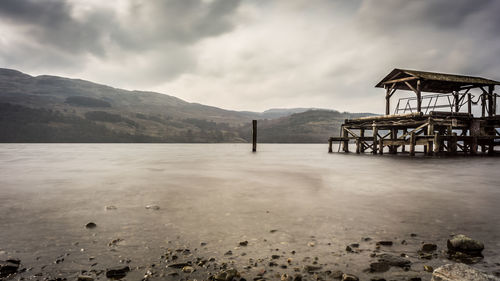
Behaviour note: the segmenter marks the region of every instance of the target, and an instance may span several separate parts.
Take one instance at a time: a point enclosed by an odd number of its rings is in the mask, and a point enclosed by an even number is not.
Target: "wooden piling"
[[[329,144],[328,151],[329,153],[333,153],[333,151],[332,147],[333,139],[331,138],[329,138]]]
[[[383,155],[384,151],[383,139],[381,137],[379,140],[379,154],[382,155]]]
[[[252,146],[252,152],[256,152],[257,148],[257,120],[252,120],[253,133],[252,140],[253,145]]]
[[[361,151],[360,147],[361,143],[360,144],[360,139],[358,138],[356,138],[356,154],[360,154],[360,149]]]
[[[343,151],[347,153],[349,152],[349,146],[348,148],[349,140],[345,140],[348,138],[348,132],[343,126],[342,128],[342,137],[344,138],[343,145]]]
[[[434,135],[434,152],[436,155],[439,154],[440,150],[441,150],[441,147],[439,135],[440,134],[436,133]]]
[[[455,155],[457,152],[457,134],[456,132],[452,132],[452,136],[451,143],[449,145],[449,149],[452,155]]]
[[[363,128],[361,129],[360,130],[360,137],[363,138],[364,138],[365,134],[365,129]],[[361,143],[360,152],[363,153],[365,152],[365,148],[363,143]]]
[[[410,148],[409,152],[410,156],[415,156],[415,145],[416,143],[415,132],[412,131],[410,134]]]
[[[377,128],[375,123],[373,123],[372,130],[373,134],[372,151],[373,154],[377,154],[377,142],[378,128]]]

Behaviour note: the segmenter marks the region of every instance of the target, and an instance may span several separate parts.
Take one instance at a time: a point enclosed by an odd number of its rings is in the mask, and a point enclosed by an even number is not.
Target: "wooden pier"
[[[441,155],[448,154],[453,155],[458,153],[471,155],[482,154],[495,155],[495,147],[500,145],[500,116],[496,115],[496,106],[498,94],[494,93],[494,89],[500,82],[478,77],[395,69],[375,86],[386,89],[386,115],[345,120],[341,128],[340,136],[329,138],[329,152],[333,152],[333,142],[340,142],[339,151],[349,152],[349,142],[355,142],[355,153],[389,154],[406,153],[412,157],[418,152],[422,152],[426,155]],[[400,98],[394,109],[394,113],[390,114],[390,101],[396,90],[403,90],[415,92],[416,97]],[[472,111],[480,106],[481,117],[475,117]]]

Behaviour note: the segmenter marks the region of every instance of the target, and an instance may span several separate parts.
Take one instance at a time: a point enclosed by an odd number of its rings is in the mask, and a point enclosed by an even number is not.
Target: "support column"
[[[415,147],[416,141],[415,134],[416,133],[412,132],[410,134],[410,148],[409,152],[410,156],[415,156]]]
[[[348,138],[348,134],[347,129],[346,131],[344,127],[342,127],[342,134],[343,140],[344,138],[343,143],[343,151],[347,153],[349,152],[349,146],[348,148],[349,140],[345,140],[346,139]]]
[[[471,114],[472,114],[472,97],[470,93],[467,94],[468,104],[468,113]]]
[[[484,92],[481,96],[481,116],[484,117],[485,117],[485,113],[486,101]]]
[[[454,91],[453,93],[455,108],[455,112],[459,112],[459,95],[457,91]]]
[[[421,81],[419,78],[417,81],[416,93],[417,97],[417,112],[421,112]]]
[[[427,136],[433,136],[434,134],[434,127],[433,120],[430,116],[428,119]],[[428,140],[427,145],[427,151],[428,155],[432,155],[433,153],[433,142],[432,140]]]
[[[372,152],[373,154],[377,154],[377,142],[378,142],[377,138],[378,133],[378,129],[375,123],[376,122],[373,122],[372,129],[373,135]]]
[[[386,115],[390,115],[390,91],[391,91],[389,87],[386,84],[385,88],[386,86]]]
[[[434,136],[434,151],[435,155],[438,155],[439,153],[441,148],[440,141],[439,133],[435,133]]]
[[[455,155],[457,152],[457,134],[456,132],[452,132],[452,136],[451,143],[449,145],[450,148],[449,149],[452,155]]]
[[[331,153],[333,152],[332,145],[333,141],[332,138],[329,138],[329,143],[328,152]]]
[[[365,152],[365,147],[363,142],[361,142],[360,152],[363,153]],[[365,129],[363,128],[364,129],[360,129],[360,137],[363,138],[364,138],[365,134]],[[363,140],[364,142],[364,139]]]
[[[401,152],[403,152],[404,154],[405,150],[405,146],[407,145],[403,144],[401,147]],[[407,128],[403,129],[403,134],[406,134],[407,133],[407,129],[405,129]]]
[[[494,88],[493,84],[488,87],[488,116],[491,117],[494,115],[493,95]]]

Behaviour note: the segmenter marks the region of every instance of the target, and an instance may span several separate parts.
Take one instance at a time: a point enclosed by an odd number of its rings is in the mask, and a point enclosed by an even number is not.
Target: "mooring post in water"
[[[333,152],[332,145],[333,139],[331,138],[329,138],[329,143],[328,152],[331,153]]]
[[[256,152],[257,144],[257,120],[252,120],[253,130],[253,134],[252,141],[253,143],[252,148],[252,152]]]

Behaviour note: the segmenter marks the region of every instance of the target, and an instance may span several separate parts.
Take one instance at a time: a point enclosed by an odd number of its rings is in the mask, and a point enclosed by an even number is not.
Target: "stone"
[[[11,259],[4,261],[0,261],[0,277],[5,277],[15,273],[18,271],[20,265],[20,261],[18,260]]]
[[[484,244],[481,242],[473,239],[463,234],[459,234],[454,236],[447,241],[447,246],[449,251],[454,252],[460,252],[465,253],[469,255],[478,256],[480,255],[484,248]]]
[[[343,272],[339,270],[335,270],[337,271],[333,271],[331,274],[332,278],[337,279],[341,279],[343,275]]]
[[[453,264],[449,264],[442,266],[438,268],[433,272],[431,281],[500,281],[500,278],[490,275],[488,275],[473,268],[473,267],[464,264],[458,263]]]
[[[349,252],[353,252],[353,248],[352,250],[351,246],[346,246],[346,251]]]
[[[349,245],[353,248],[358,248],[359,247],[359,243],[353,243]]]
[[[238,243],[240,244],[238,245],[243,246],[247,246],[248,245],[248,241],[243,241]]]
[[[181,263],[176,263],[170,264],[165,267],[169,268],[183,268],[187,266],[191,266],[191,263],[185,262]]]
[[[86,275],[80,275],[77,277],[77,281],[94,281],[94,278],[90,276]]]
[[[194,270],[194,268],[190,266],[185,266],[182,268],[182,272],[187,273],[192,273]]]
[[[382,240],[384,241],[380,241],[376,243],[378,245],[387,246],[391,246],[394,244],[392,243],[394,242],[390,241]]]
[[[106,276],[107,278],[116,279],[120,279],[125,277],[126,275],[130,270],[131,269],[127,266],[121,266],[112,268],[106,270]]]
[[[274,259],[279,259],[280,257],[280,255],[272,255],[271,258]]]
[[[378,261],[384,263],[386,263],[391,266],[404,267],[408,267],[411,265],[411,261],[404,258],[388,254],[380,254],[382,255],[378,256]]]
[[[322,269],[322,266],[310,265],[305,265],[304,267],[304,271],[309,272],[313,272],[318,271]]]
[[[432,266],[425,265],[423,266],[424,270],[424,271],[429,272],[431,272],[431,274],[434,270]]]
[[[91,222],[87,223],[85,227],[88,229],[93,229],[97,227],[97,226],[94,222]]]
[[[209,279],[216,281],[232,281],[234,278],[239,277],[239,274],[236,269],[232,268],[231,269],[225,270],[220,272],[214,276],[211,276]]]
[[[160,210],[160,207],[157,205],[148,205],[144,207],[147,209],[156,210]]]
[[[106,206],[105,209],[108,210],[117,210],[117,207],[113,205],[108,205],[110,206]]]
[[[359,278],[357,276],[350,274],[344,273],[342,277],[342,281],[359,281]]]
[[[451,260],[463,263],[470,264],[474,264],[479,262],[483,259],[482,255],[463,253],[464,252],[459,252],[449,251],[448,254],[448,258]]]
[[[437,250],[437,246],[436,244],[428,243],[424,243],[423,245],[422,243],[421,251],[426,252],[432,252],[436,250]]]
[[[390,268],[390,264],[386,262],[374,262],[370,264],[370,272],[385,272],[389,270]]]

